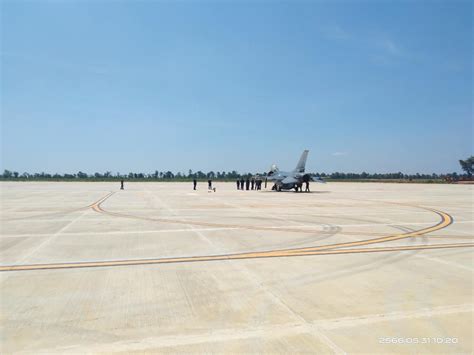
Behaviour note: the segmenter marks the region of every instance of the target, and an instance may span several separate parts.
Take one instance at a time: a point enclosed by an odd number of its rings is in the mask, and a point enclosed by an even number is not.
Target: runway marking
[[[471,267],[467,266],[454,262],[442,259],[438,257],[431,257],[424,255],[415,255],[415,257],[421,258],[439,263],[446,265],[452,266],[461,269],[466,270],[470,272],[474,271],[474,269]]]
[[[253,327],[246,327],[224,328],[210,330],[196,330],[182,334],[158,335],[140,339],[140,341],[128,340],[120,340],[106,344],[76,345],[43,350],[43,353],[55,352],[90,353],[108,353],[120,349],[125,352],[143,351],[145,352],[154,349],[191,345],[206,344],[213,342],[238,341],[243,341],[247,339],[276,338],[283,339],[301,334],[307,334],[310,327],[315,327],[319,330],[330,330],[374,324],[382,322],[421,318],[473,312],[473,304],[455,305],[434,307],[408,311],[361,315],[357,317],[347,317],[310,321],[305,324],[294,322],[278,325],[271,324]]]
[[[418,207],[436,214],[442,219],[438,223],[429,227],[414,231],[405,233],[386,236],[372,239],[368,239],[359,241],[331,244],[319,246],[303,248],[282,249],[271,251],[262,251],[265,252],[276,252],[289,251],[294,252],[323,250],[327,249],[357,246],[386,242],[418,236],[442,229],[453,223],[453,218],[447,213],[430,208],[410,205],[412,207]],[[150,218],[106,211],[100,205],[113,194],[113,193],[106,196],[92,205],[92,208],[97,212],[119,217],[148,220],[160,222],[170,222],[180,224],[193,224],[226,227],[240,227],[242,228],[271,230],[275,231],[276,229],[272,228],[240,226],[216,224],[216,223],[189,221]],[[307,232],[303,229],[298,229],[297,232]],[[288,229],[279,229],[279,231],[288,231]],[[310,233],[315,233],[314,229],[313,231],[307,231]],[[393,203],[399,205],[399,203]]]
[[[135,265],[143,265],[206,261],[221,261],[262,258],[298,256],[343,254],[417,250],[426,249],[458,248],[463,247],[473,247],[474,243],[461,243],[426,245],[402,246],[367,248],[351,248],[357,246],[363,246],[420,236],[447,227],[453,222],[453,218],[447,213],[425,207],[419,207],[436,214],[440,217],[440,221],[435,225],[415,231],[376,238],[350,242],[330,244],[310,247],[296,248],[217,255],[161,258],[147,259],[101,261],[41,264],[19,265],[1,266],[0,271],[12,271],[83,268]],[[90,205],[93,210],[97,212],[119,217],[143,219],[161,222],[164,219],[152,219],[112,212],[107,212],[100,205],[115,193],[113,191],[96,202]],[[191,221],[179,221],[173,220],[172,223],[185,224],[198,224]],[[209,225],[217,225],[212,223],[205,223]]]
[[[102,203],[115,193],[113,192],[91,205],[91,208],[96,212],[117,217],[150,221],[155,222],[191,225],[196,225],[210,227],[238,228],[241,229],[275,231],[305,233],[309,233],[311,234],[320,232],[318,230],[292,227],[292,228],[273,226],[269,227],[263,226],[255,226],[237,225],[206,222],[187,220],[180,220],[165,218],[154,218],[138,216],[122,213],[104,210],[101,206]],[[404,205],[423,209],[430,212],[433,212],[444,218],[449,222],[445,225],[451,224],[453,220],[451,216],[447,213],[424,207],[408,205]],[[442,228],[437,228],[433,230],[441,229]],[[437,225],[429,228],[437,227]],[[379,223],[374,226],[380,225]],[[427,231],[422,234],[428,233]],[[399,203],[393,203],[399,205]],[[443,221],[439,222],[443,224]],[[400,224],[401,222],[395,224]],[[428,228],[422,230],[427,230]]]
[[[408,319],[425,318],[429,317],[473,312],[474,308],[474,304],[461,304],[459,305],[442,306],[431,308],[425,308],[417,310],[365,315],[357,317],[347,317],[317,321],[313,322],[313,324],[317,325],[324,330],[330,330],[349,327],[357,327],[376,323]]]
[[[280,257],[324,255],[363,253],[418,250],[429,249],[440,249],[470,247],[474,247],[474,243],[454,243],[452,244],[445,244],[406,246],[351,249],[324,250],[314,251],[294,251],[296,250],[284,251],[254,252],[233,254],[201,256],[162,258],[150,259],[115,260],[107,261],[80,262],[41,264],[0,266],[0,271],[19,271],[34,270],[57,269],[87,268],[98,267],[128,266],[135,265],[144,265],[163,264],[193,262],[220,261]]]
[[[242,342],[249,339],[286,339],[301,334],[310,334],[311,328],[316,327],[310,324],[312,323],[304,324],[293,322],[287,324],[267,325],[254,327],[250,326],[235,328],[198,329],[186,331],[186,334],[170,334],[156,335],[136,340],[119,340],[108,343],[99,343],[83,345],[79,344],[43,350],[42,353],[114,353],[119,349],[125,353],[132,352],[140,352],[149,353],[151,348],[153,353],[159,353],[166,352],[167,348],[171,347],[188,346],[203,344],[207,344],[212,347],[212,343],[237,341]],[[328,353],[341,353],[340,351],[336,352],[335,348],[328,347],[324,349]]]
[[[325,335],[318,331],[317,327],[310,325],[302,316],[295,312],[273,292],[260,282],[259,278],[254,275],[250,270],[238,263],[234,263],[232,268],[243,275],[258,288],[259,286],[267,296],[276,304],[285,309],[287,312],[300,321],[308,332],[314,335],[330,348],[335,354],[344,354],[344,352]],[[215,245],[212,240],[208,238],[205,234],[200,231],[195,229],[194,232],[213,249],[221,253],[221,246]],[[156,199],[169,211],[173,214],[177,213],[158,197],[147,191],[152,197]],[[178,277],[179,282],[191,309],[193,309],[192,302],[189,301],[188,294],[184,285],[183,285]],[[191,225],[189,230],[192,230]]]
[[[256,226],[234,225],[227,227],[230,225],[219,224],[219,227],[211,227],[216,230],[223,229],[257,229],[274,230],[272,229],[287,231],[290,229],[313,229],[305,233],[313,232],[314,228],[326,223],[319,223],[321,224],[307,225],[269,225]],[[395,221],[397,222],[385,223],[363,223],[357,224],[353,223],[349,224],[335,224],[331,223],[332,226],[341,227],[390,227],[399,225],[410,226],[420,226],[427,225],[431,226],[433,222],[415,222]],[[32,219],[23,221],[22,223],[53,222],[67,222],[72,220],[74,218],[68,218],[66,219],[61,218],[57,219]],[[88,218],[87,222],[102,222],[103,218]],[[456,224],[474,223],[474,221],[461,221],[457,220]],[[195,222],[191,220],[186,220],[188,224],[199,224],[202,222]],[[184,224],[183,220],[174,220],[174,224]],[[155,222],[159,222],[161,220],[150,218],[150,221]],[[203,218],[200,216],[189,216],[188,218]],[[138,219],[149,218],[137,216],[133,219]],[[28,235],[37,236],[41,234],[30,234]],[[301,222],[295,221],[295,223],[305,223]],[[470,235],[472,233],[464,232]],[[123,217],[126,218],[133,218],[131,217]],[[273,218],[276,220],[279,218]]]
[[[29,258],[32,255],[56,238],[59,236],[73,224],[80,219],[86,214],[90,212],[89,210],[85,210],[82,214],[78,216],[63,226],[57,231],[48,238],[43,241],[28,253],[20,258],[17,262],[22,262]]]
[[[5,222],[23,220],[29,220],[27,221],[34,219],[34,218],[43,217],[67,214],[84,210],[91,208],[96,203],[103,201],[112,195],[115,192],[112,192],[102,198],[98,201],[94,203],[84,206],[72,209],[41,214],[30,216],[19,217],[8,219],[0,219],[1,222]]]
[[[301,248],[296,250],[297,252],[302,251],[312,251],[325,249],[332,248],[341,248],[379,243],[420,236],[437,230],[442,229],[448,226],[453,222],[453,218],[448,214],[444,212],[425,208],[439,215],[441,219],[439,223],[433,226],[410,232],[377,238],[351,242],[344,243],[340,243],[328,245],[315,247]]]
[[[237,230],[240,228],[200,228],[196,229],[192,228],[193,229],[172,229],[150,230],[142,230],[118,231],[96,232],[91,231],[89,232],[74,232],[62,233],[62,235],[68,235],[72,236],[79,235],[119,235],[123,234],[127,235],[134,234],[148,234],[171,233],[176,233],[202,231],[214,231],[233,230]],[[45,233],[41,234],[23,234],[3,235],[2,238],[13,238],[36,237],[49,237],[52,233]]]
[[[433,239],[467,239],[471,240],[474,239],[474,236],[470,236],[462,235],[463,236],[457,235],[430,235],[429,238],[431,239],[435,238]]]

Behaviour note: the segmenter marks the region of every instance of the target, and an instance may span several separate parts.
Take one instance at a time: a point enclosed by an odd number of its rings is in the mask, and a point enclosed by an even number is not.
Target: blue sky
[[[307,169],[314,171],[437,173],[459,171],[458,160],[473,153],[472,101],[472,5],[470,1],[288,1],[161,2],[157,1],[3,1],[1,27],[2,169],[33,172],[135,172],[204,170],[265,171],[274,161],[282,168],[293,168],[303,148],[311,149]]]

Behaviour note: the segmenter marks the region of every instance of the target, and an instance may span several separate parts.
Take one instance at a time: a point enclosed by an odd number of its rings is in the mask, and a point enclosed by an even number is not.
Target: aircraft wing
[[[318,176],[310,175],[311,181],[321,183],[325,183],[327,182],[322,179],[322,178]]]
[[[284,184],[292,184],[297,183],[300,181],[297,179],[293,177],[289,176],[285,178],[281,181],[283,185]]]

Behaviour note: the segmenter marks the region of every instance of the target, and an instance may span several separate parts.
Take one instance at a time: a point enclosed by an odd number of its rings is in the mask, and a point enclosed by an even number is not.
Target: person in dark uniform
[[[240,188],[240,181],[238,180],[236,180],[237,190],[241,189]]]
[[[245,179],[241,178],[240,183],[240,189],[243,190],[244,190],[244,180]]]
[[[247,176],[246,183],[246,190],[249,190],[250,186],[250,180]]]
[[[193,190],[196,190],[197,182],[197,180],[195,179],[193,179]]]
[[[121,188],[119,189],[123,190],[124,188],[124,181],[122,178],[121,183]]]
[[[212,190],[212,181],[210,178],[208,181],[208,189],[211,190]]]
[[[251,180],[251,190],[254,190],[255,184],[255,180],[253,177]]]
[[[304,175],[303,178],[303,182],[304,182],[306,186],[305,187],[305,192],[310,192],[309,186],[310,176],[308,175]]]
[[[300,191],[301,193],[302,191],[302,184],[303,183],[299,182],[296,184],[296,192]]]

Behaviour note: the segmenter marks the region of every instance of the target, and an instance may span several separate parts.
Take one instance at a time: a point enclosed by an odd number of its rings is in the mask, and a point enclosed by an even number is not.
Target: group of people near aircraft
[[[309,185],[309,181],[314,181],[324,183],[324,182],[320,177],[313,174],[305,173],[305,167],[307,158],[309,151],[305,149],[299,160],[295,169],[289,172],[280,171],[276,165],[272,165],[271,169],[265,176],[265,189],[267,186],[267,181],[270,181],[274,183],[272,190],[277,191],[294,189],[297,192],[302,191],[303,182],[305,185],[305,192],[310,192]],[[252,178],[248,177],[245,181],[244,178],[236,180],[237,190],[261,190],[263,180],[263,176],[260,175],[256,175]],[[208,192],[216,191],[215,187],[212,187],[212,180],[208,179]],[[193,178],[193,189],[197,190],[197,180]],[[121,179],[121,189],[124,190],[124,181]]]
[[[236,180],[237,191],[238,190],[261,190],[263,179],[259,176],[256,177],[252,177],[251,180],[248,176],[246,180],[243,178]],[[245,189],[244,187],[245,184]]]

